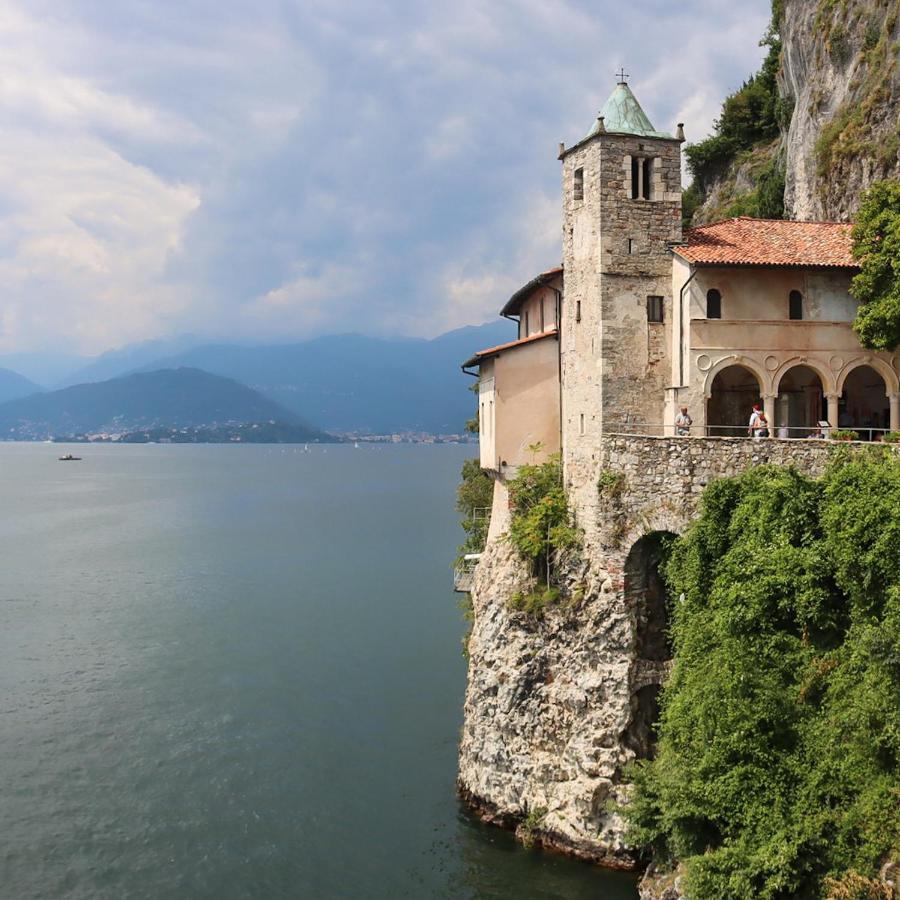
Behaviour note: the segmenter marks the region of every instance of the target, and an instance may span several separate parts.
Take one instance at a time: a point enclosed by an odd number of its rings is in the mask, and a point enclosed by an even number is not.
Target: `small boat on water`
[[[70,453],[66,453],[58,458],[59,461],[81,461],[82,457],[77,457]]]

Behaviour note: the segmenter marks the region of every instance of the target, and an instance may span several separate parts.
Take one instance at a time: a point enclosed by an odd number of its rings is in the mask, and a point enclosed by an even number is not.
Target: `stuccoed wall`
[[[460,753],[459,787],[463,796],[490,821],[513,826],[533,811],[547,809],[536,832],[546,843],[606,865],[627,866],[632,862],[623,840],[623,823],[612,807],[626,799],[621,770],[634,756],[621,740],[632,720],[634,692],[647,681],[647,669],[635,663],[634,613],[624,597],[624,568],[629,549],[642,535],[655,530],[683,532],[695,514],[704,487],[714,478],[736,474],[759,464],[793,465],[810,475],[820,475],[839,445],[822,441],[661,438],[610,435],[600,439],[595,456],[570,465],[566,474],[575,515],[584,533],[583,552],[568,571],[568,587],[582,595],[579,600],[550,608],[540,622],[510,609],[509,598],[526,583],[527,571],[496,524],[475,575],[472,595],[475,617],[469,648],[470,657]],[[621,493],[598,490],[598,476],[606,469],[622,474]],[[500,507],[506,504],[505,488],[498,485]]]

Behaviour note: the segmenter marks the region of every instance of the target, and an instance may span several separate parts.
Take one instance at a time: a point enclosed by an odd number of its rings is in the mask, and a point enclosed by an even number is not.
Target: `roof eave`
[[[651,136],[639,134],[634,134],[626,132],[606,131],[606,132],[590,134],[564,150],[558,154],[558,159],[563,160],[571,153],[585,146],[592,141],[599,138],[611,136],[631,137],[646,140],[659,141],[663,142],[681,144],[682,142],[679,138],[668,136]]]
[[[677,247],[671,247],[672,252],[685,262],[693,266],[701,268],[781,268],[804,269],[845,269],[849,271],[857,270],[861,267],[857,264],[825,263],[790,263],[768,262],[732,261],[698,261],[685,254]]]
[[[485,362],[498,356],[503,353],[512,351],[550,337],[559,337],[559,329],[553,329],[535,334],[525,338],[479,352],[461,365],[463,369],[478,366]]]
[[[554,278],[562,275],[562,267],[541,273],[517,290],[506,303],[499,313],[503,317],[515,315],[522,302],[536,290],[540,287],[544,286],[550,282]]]

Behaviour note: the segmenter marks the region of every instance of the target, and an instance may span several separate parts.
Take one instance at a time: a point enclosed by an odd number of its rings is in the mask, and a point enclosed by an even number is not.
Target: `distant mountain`
[[[88,382],[96,382],[111,379],[141,369],[158,369],[164,366],[152,365],[156,360],[184,352],[197,345],[199,341],[195,336],[188,334],[166,339],[149,340],[127,345],[82,362],[76,369],[55,382],[53,386],[60,388]]]
[[[76,368],[84,365],[87,360],[83,357],[55,349],[43,351],[11,353],[0,355],[0,366],[10,369],[32,381],[45,386],[57,386],[60,379]]]
[[[9,369],[0,368],[0,403],[16,399],[40,392],[44,389],[22,375]]]
[[[502,321],[480,326],[465,327],[432,339],[383,339],[354,335],[328,336],[290,345],[264,346],[204,345],[152,362],[152,368],[190,366],[238,380],[329,431],[384,433],[403,431],[421,431],[433,433],[458,433],[473,413],[475,401],[466,389],[473,381],[460,371],[460,364],[476,350],[515,339],[515,327],[511,322]]]
[[[255,391],[233,380],[191,368],[179,368],[135,374],[92,384],[83,384],[15,400],[0,404],[0,439],[42,439],[56,435],[107,431],[122,432],[163,425],[179,427],[278,421],[296,425],[303,424],[296,415]],[[324,437],[322,432],[308,426],[309,441]]]

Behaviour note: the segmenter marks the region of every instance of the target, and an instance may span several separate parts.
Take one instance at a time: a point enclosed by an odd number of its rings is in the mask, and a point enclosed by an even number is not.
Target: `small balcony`
[[[454,591],[462,593],[469,593],[471,590],[474,573],[480,559],[481,553],[465,554],[462,560],[456,567],[454,571]]]

